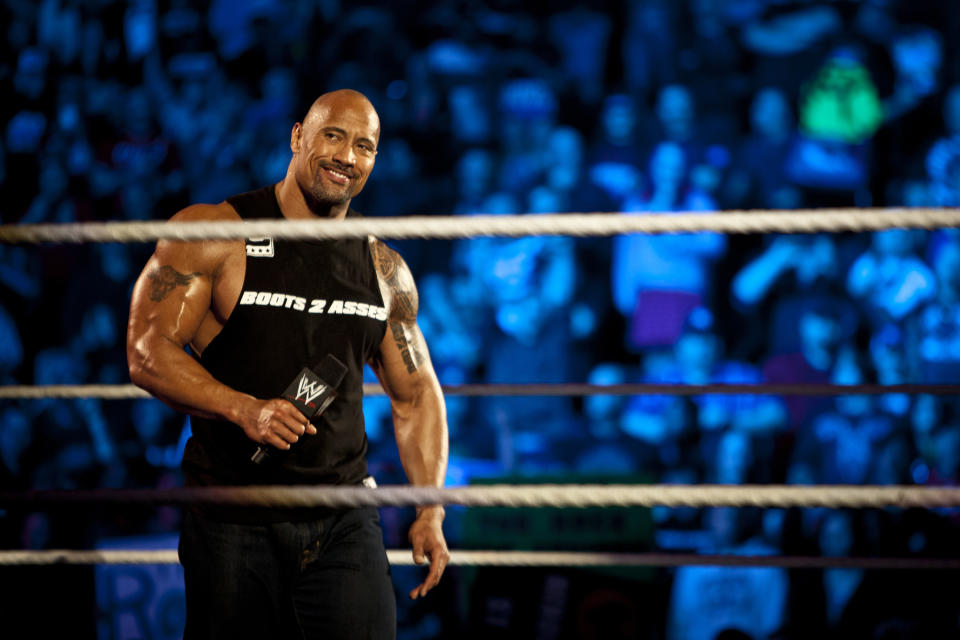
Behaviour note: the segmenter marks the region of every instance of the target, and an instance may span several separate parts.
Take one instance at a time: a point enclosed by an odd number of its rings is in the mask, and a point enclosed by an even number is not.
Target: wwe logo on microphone
[[[312,405],[313,400],[323,394],[327,387],[318,379],[311,380],[305,373],[298,381],[298,390],[295,398],[308,405]]]

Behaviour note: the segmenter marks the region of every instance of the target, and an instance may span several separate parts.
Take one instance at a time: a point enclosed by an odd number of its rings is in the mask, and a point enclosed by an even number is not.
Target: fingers
[[[285,450],[290,449],[291,445],[276,434],[274,433],[268,433],[264,438],[264,443],[269,444],[278,449]]]
[[[304,425],[286,416],[281,416],[276,420],[279,424],[274,433],[289,444],[293,444],[297,442],[300,436],[304,434],[306,429]]]
[[[438,584],[444,572],[446,566],[449,561],[449,553],[444,547],[441,553],[435,553],[431,554],[431,563],[429,572],[427,577],[421,586],[421,595],[424,595]]]
[[[438,584],[449,561],[450,555],[445,543],[441,540],[434,540],[432,548],[425,553],[422,545],[414,544],[413,555],[414,562],[419,565],[424,564],[429,556],[430,566],[428,574],[425,580],[411,591],[409,595],[412,600],[425,595]]]
[[[416,599],[425,595],[439,583],[446,565],[446,561],[438,561],[432,562],[430,568],[427,578],[419,585],[410,592],[410,599]]]
[[[262,405],[258,421],[258,433],[261,442],[269,444],[281,450],[287,450],[305,434],[316,434],[316,429],[302,413],[293,405],[285,400],[275,399],[266,402]]]

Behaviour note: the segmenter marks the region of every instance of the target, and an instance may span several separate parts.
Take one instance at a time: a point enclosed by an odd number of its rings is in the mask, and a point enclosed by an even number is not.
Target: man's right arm
[[[175,408],[193,415],[229,421],[240,426],[251,441],[286,449],[305,432],[316,432],[304,416],[290,403],[281,399],[261,400],[235,390],[219,382],[195,359],[184,350],[194,340],[204,319],[212,309],[215,288],[224,274],[231,251],[236,251],[236,241],[198,242],[160,241],[133,289],[127,335],[127,353],[129,370],[132,381]],[[184,210],[173,217],[172,221],[225,220],[224,206],[197,205]]]

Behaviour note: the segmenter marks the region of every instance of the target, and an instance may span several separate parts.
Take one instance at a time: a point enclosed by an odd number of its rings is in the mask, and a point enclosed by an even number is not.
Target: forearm
[[[224,420],[239,424],[242,407],[252,400],[252,396],[239,392],[218,381],[198,362],[175,343],[163,337],[158,336],[145,339],[138,344],[127,348],[131,380],[138,386],[146,390],[172,407],[195,416]]]
[[[448,456],[448,440],[445,407],[439,385],[434,383],[420,390],[406,402],[394,402],[392,406],[395,434],[402,465],[410,483],[416,486],[443,486]]]

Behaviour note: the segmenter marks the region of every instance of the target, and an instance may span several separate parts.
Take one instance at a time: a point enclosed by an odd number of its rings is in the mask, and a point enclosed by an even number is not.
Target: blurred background
[[[631,0],[530,4],[514,0],[343,2],[336,0],[2,0],[0,215],[4,224],[166,219],[188,203],[212,202],[280,180],[289,160],[289,131],[319,93],[346,86],[366,93],[381,114],[382,134],[375,171],[353,207],[369,216],[701,211],[839,206],[955,206],[960,204],[960,55],[960,3],[931,0]],[[957,383],[960,370],[960,245],[956,231],[887,231],[870,234],[733,236],[715,234],[391,242],[407,259],[420,287],[420,319],[441,383]],[[731,397],[447,398],[452,447],[447,484],[570,482],[869,484],[956,485],[960,471],[960,417],[955,397],[890,395],[828,398]],[[490,636],[532,638],[936,638],[956,635],[960,605],[947,572],[686,568],[672,570],[452,569],[428,599],[410,604],[405,595],[424,571],[396,567],[400,639]],[[512,510],[450,508],[446,532],[452,548],[653,550],[767,554],[955,556],[956,511],[680,509]],[[123,345],[130,288],[153,248],[146,244],[0,247],[0,378],[3,384],[128,383]],[[179,486],[179,461],[190,423],[156,400],[4,401],[0,406],[0,482],[5,489]],[[0,614],[40,638],[50,629],[75,637],[177,638],[183,627],[179,567],[8,568],[0,572]],[[2,548],[175,547],[179,513],[172,509],[0,514]],[[367,398],[370,469],[380,484],[403,483],[385,398]],[[404,546],[410,510],[382,510],[387,547]]]

